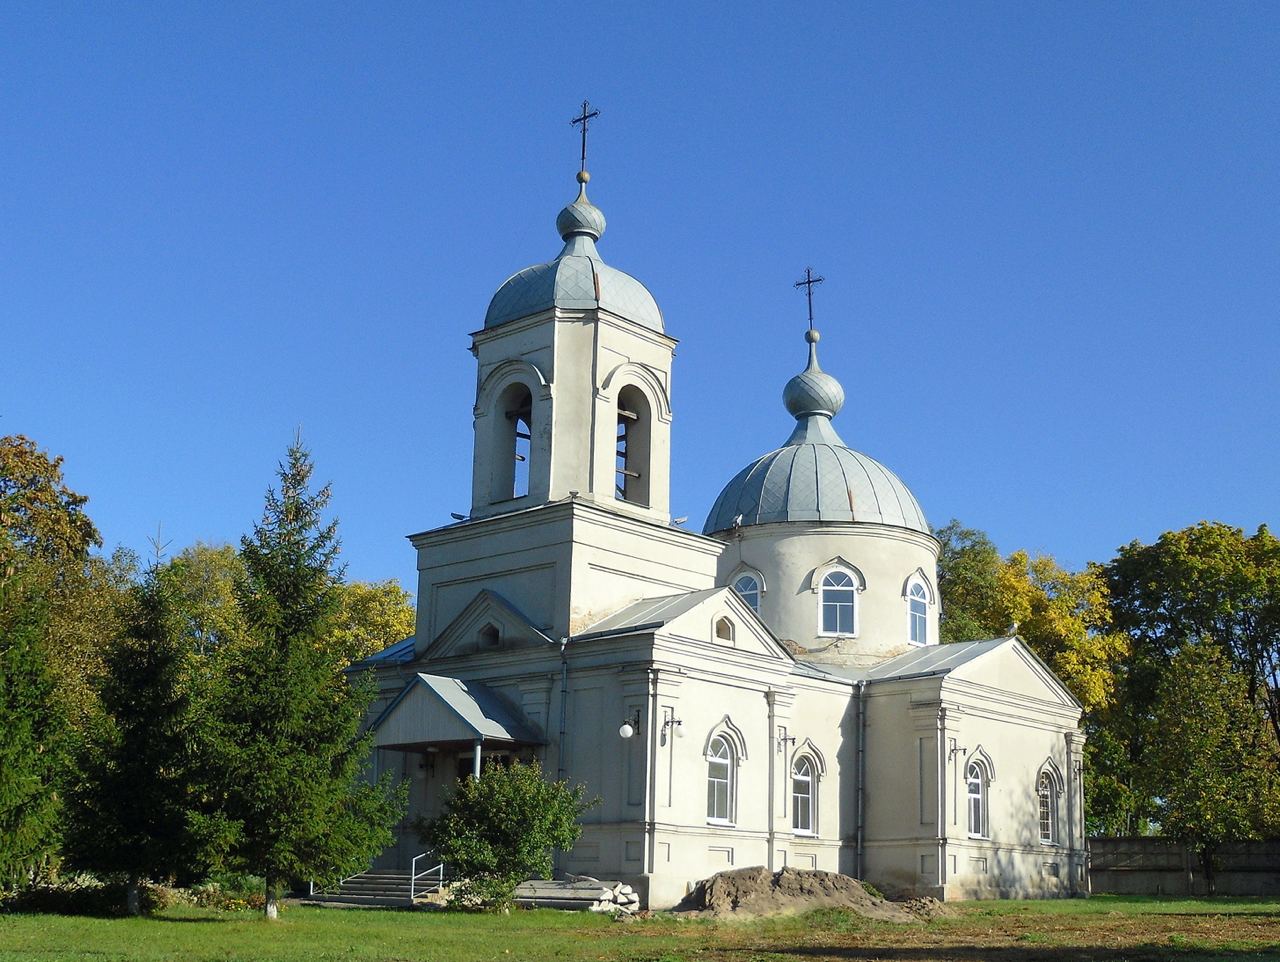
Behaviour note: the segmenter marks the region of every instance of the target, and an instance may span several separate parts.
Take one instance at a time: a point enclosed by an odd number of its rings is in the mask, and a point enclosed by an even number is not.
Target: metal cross
[[[589,102],[584,100],[582,104],[581,115],[571,120],[571,126],[581,125],[581,170],[585,172],[586,168],[587,135],[589,120],[599,117],[600,113],[598,109],[591,109]]]
[[[809,328],[812,329],[814,317],[813,312],[813,286],[821,283],[826,279],[821,276],[815,276],[810,268],[806,267],[805,274],[805,278],[793,284],[796,288],[805,287],[808,304],[808,314]]]

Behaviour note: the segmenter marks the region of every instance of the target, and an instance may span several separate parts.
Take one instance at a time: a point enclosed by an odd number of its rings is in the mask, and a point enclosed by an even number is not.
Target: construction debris
[[[580,911],[632,913],[640,909],[640,898],[631,885],[618,881],[603,881],[585,876],[573,876],[565,880],[529,880],[516,887],[514,898],[515,904],[527,908],[549,908]]]

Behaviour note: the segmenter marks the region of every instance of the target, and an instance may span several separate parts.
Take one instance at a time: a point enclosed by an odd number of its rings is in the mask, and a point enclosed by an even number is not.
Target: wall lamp
[[[625,719],[618,731],[619,736],[624,739],[629,739],[639,732],[640,728],[640,710],[636,709],[632,718]]]

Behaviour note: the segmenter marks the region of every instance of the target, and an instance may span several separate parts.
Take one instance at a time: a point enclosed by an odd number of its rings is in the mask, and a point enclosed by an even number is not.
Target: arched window
[[[760,584],[756,577],[750,574],[744,574],[735,580],[732,586],[752,610],[759,614],[760,594]]]
[[[720,617],[715,623],[715,636],[717,641],[729,644],[732,644],[734,640],[734,626],[732,621],[726,617]]]
[[[1042,771],[1038,779],[1037,787],[1039,822],[1039,835],[1041,843],[1052,844],[1056,843],[1057,811],[1057,796],[1056,787],[1050,773],[1046,771]]]
[[[830,572],[823,578],[821,590],[821,633],[831,635],[856,635],[856,589],[854,580],[848,572],[838,569]]]
[[[971,838],[988,838],[988,797],[989,775],[984,765],[976,760],[969,763],[966,770],[966,778],[968,813],[968,833]]]
[[[715,736],[709,743],[707,753],[708,766],[707,785],[707,820],[714,823],[731,824],[733,820],[733,800],[735,759],[732,747],[724,736]]]
[[[812,760],[806,756],[800,756],[795,761],[792,771],[792,816],[793,830],[799,834],[816,834],[816,793],[817,773]]]
[[[490,501],[495,502],[526,496],[529,492],[530,447],[532,432],[532,393],[527,385],[517,382],[508,386],[499,396],[497,408],[499,419],[494,425],[495,441]]]
[[[500,633],[498,628],[490,622],[480,629],[478,636],[479,647],[483,649],[490,648],[497,648],[500,644]]]
[[[616,459],[616,498],[647,507],[650,498],[651,422],[651,410],[647,397],[638,387],[627,385],[618,392]]]
[[[927,613],[928,596],[925,587],[917,581],[912,583],[908,595],[909,621],[909,637],[912,644],[923,645],[928,644]]]

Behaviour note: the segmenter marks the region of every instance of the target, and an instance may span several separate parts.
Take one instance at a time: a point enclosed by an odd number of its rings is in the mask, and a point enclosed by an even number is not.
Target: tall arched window
[[[987,837],[988,817],[988,797],[989,775],[984,765],[976,760],[969,763],[966,770],[966,778],[968,813],[968,833],[970,837],[981,838]]]
[[[1039,776],[1037,787],[1039,820],[1039,836],[1042,843],[1053,844],[1056,840],[1057,806],[1057,796],[1056,787],[1050,774],[1043,770]]]
[[[735,580],[732,587],[755,612],[759,615],[760,593],[760,583],[754,575],[744,574]]]
[[[925,587],[917,581],[911,585],[908,595],[909,621],[909,636],[911,643],[919,645],[928,645],[927,612],[928,597]]]
[[[649,505],[650,491],[651,432],[651,410],[647,397],[638,387],[627,385],[618,392],[616,459],[616,495],[618,499],[645,506]]]
[[[823,578],[821,590],[821,633],[832,635],[856,635],[856,589],[854,580],[848,572],[838,569],[830,572]]]
[[[793,830],[799,834],[816,834],[816,790],[817,777],[815,767],[811,759],[806,756],[800,756],[794,763],[792,771],[792,814]]]
[[[735,760],[733,750],[727,739],[722,736],[715,736],[709,743],[707,753],[708,766],[707,783],[707,820],[714,823],[731,824],[733,820],[733,800]]]
[[[532,434],[532,393],[526,384],[517,382],[509,385],[498,398],[497,411],[499,419],[494,425],[494,441],[492,470],[491,501],[495,502],[521,497],[529,493],[530,446]]]

